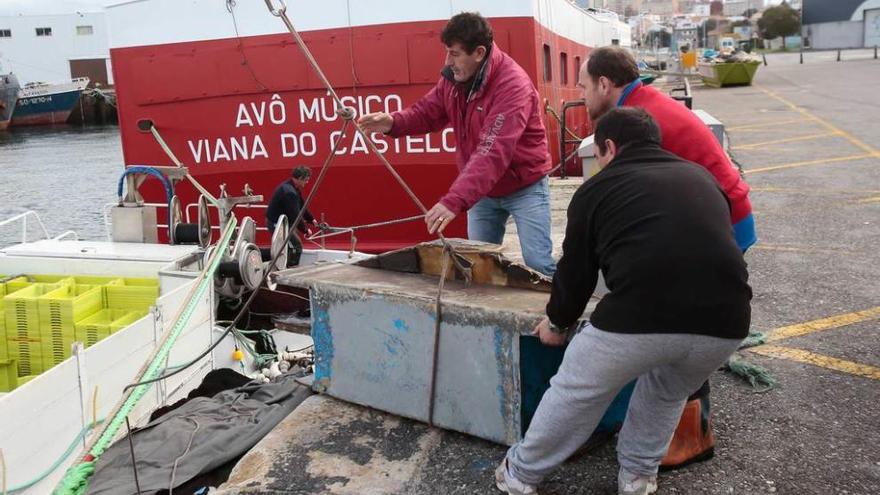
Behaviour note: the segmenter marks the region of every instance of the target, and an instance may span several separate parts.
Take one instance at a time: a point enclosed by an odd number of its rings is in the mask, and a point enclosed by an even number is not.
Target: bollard
[[[800,58],[799,64],[803,64],[803,53],[801,50],[800,55],[799,59]]]
[[[841,51],[839,48],[837,51],[837,61],[840,62],[841,60]]]
[[[763,62],[764,66],[765,66],[769,65],[767,63],[766,54],[762,54]]]
[[[878,57],[878,47],[876,44],[874,47],[874,59],[877,59]]]

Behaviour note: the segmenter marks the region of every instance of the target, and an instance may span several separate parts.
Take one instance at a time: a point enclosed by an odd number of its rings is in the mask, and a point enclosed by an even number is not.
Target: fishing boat
[[[142,0],[110,3],[106,10],[111,33],[111,56],[117,91],[124,158],[127,164],[168,164],[170,160],[151,129],[161,136],[172,151],[206,187],[239,190],[246,185],[267,198],[296,164],[318,168],[343,129],[336,105],[283,24],[263,2]],[[444,53],[439,36],[449,17],[461,11],[480,11],[493,25],[495,43],[517,61],[531,77],[548,109],[545,118],[553,161],[559,164],[559,125],[555,117],[565,102],[580,98],[576,85],[580,65],[592,47],[630,43],[629,27],[611,12],[580,8],[569,0],[485,2],[478,1],[420,2],[365,0],[336,2],[294,1],[286,6],[293,22],[345,104],[359,114],[403,109],[425,94],[439,80]],[[348,132],[336,151],[334,165],[312,208],[314,215],[332,226],[349,227],[415,216],[420,212],[368,149],[368,142],[358,133]],[[423,202],[431,206],[448,188],[457,172],[454,162],[455,139],[450,127],[441,132],[395,139],[377,135],[370,137]],[[398,248],[429,239],[423,226],[412,222],[371,229],[357,235],[356,250],[374,253]],[[583,107],[569,111],[568,129],[585,136],[588,119]],[[446,230],[451,237],[467,236],[463,214]],[[160,202],[164,194],[159,185],[147,184],[144,194],[149,201]],[[326,247],[349,249],[353,239],[342,236],[326,239]],[[179,194],[184,205],[195,205],[196,191],[182,188]],[[268,236],[259,217],[259,243],[266,244]],[[579,175],[579,166],[574,159],[565,165]]]
[[[10,123],[18,96],[20,85],[16,76],[12,73],[0,75],[0,131],[7,129]]]
[[[22,126],[56,124],[65,123],[78,102],[83,91],[88,85],[90,79],[83,77],[60,83],[30,83],[21,88],[10,125],[15,126]]]

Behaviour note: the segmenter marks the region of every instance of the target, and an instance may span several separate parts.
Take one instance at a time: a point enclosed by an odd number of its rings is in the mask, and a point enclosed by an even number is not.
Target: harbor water
[[[0,133],[0,221],[30,210],[37,212],[52,237],[69,230],[75,231],[81,239],[90,240],[105,239],[107,234],[103,216],[104,205],[115,202],[117,184],[124,167],[118,126],[89,127],[69,126],[21,128]],[[0,246],[20,240],[22,226],[20,221],[0,227]],[[28,238],[34,240],[43,236],[42,229],[28,217]]]

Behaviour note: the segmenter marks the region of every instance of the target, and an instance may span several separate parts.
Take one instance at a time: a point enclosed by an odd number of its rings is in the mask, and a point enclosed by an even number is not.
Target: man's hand
[[[391,115],[387,113],[377,112],[379,113],[372,113],[361,116],[357,123],[367,132],[371,133],[376,132],[385,134],[391,130],[393,123],[393,119]]]
[[[456,214],[453,213],[441,203],[437,203],[426,213],[425,220],[429,234],[434,234],[435,232],[442,233],[446,226],[455,218]]]
[[[550,319],[545,317],[535,328],[531,335],[538,336],[542,344],[556,347],[563,346],[567,340],[567,334],[553,332],[550,327]]]

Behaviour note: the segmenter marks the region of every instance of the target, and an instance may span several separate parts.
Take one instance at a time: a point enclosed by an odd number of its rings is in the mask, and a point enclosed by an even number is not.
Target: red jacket
[[[734,225],[752,212],[748,194],[749,186],[741,177],[709,128],[690,110],[681,103],[660,92],[651,86],[638,85],[625,100],[622,105],[643,108],[658,122],[662,135],[662,148],[687,160],[698,164],[705,168],[713,175],[727,195],[731,205],[731,220]]]
[[[449,71],[444,71],[444,75],[430,92],[410,107],[393,115],[393,126],[389,133],[393,137],[438,131],[450,124],[454,130],[457,144],[456,157],[459,174],[446,195],[439,201],[456,214],[468,209],[484,196],[499,197],[508,195],[537,182],[549,173],[551,165],[545,128],[540,116],[541,108],[537,91],[525,71],[509,56],[493,44],[488,60],[478,72],[472,89],[455,83]]]

